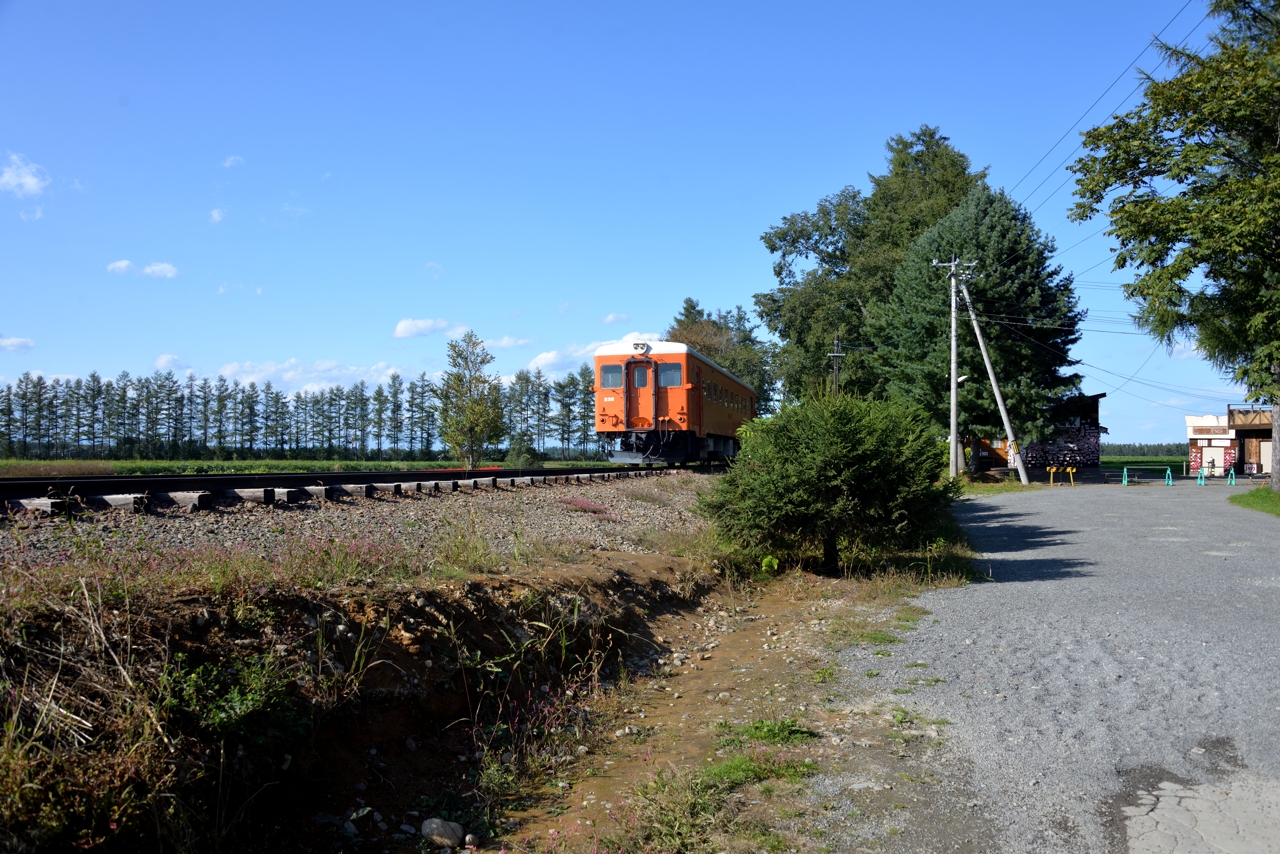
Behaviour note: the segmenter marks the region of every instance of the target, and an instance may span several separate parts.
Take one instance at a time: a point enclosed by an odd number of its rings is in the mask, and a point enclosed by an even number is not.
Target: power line
[[[1217,403],[1235,402],[1236,398],[1213,397],[1191,393],[1180,387],[1163,385],[1136,379],[1136,373],[1129,377],[1071,357],[1067,354],[1046,345],[1011,327],[1011,332],[1050,352],[1068,359],[1074,365],[1082,365],[1125,380],[1126,382],[1133,381],[1160,391],[1177,394]],[[1095,377],[1085,374],[1092,379],[1110,387],[1148,402],[1174,409],[1184,413],[1192,412],[1192,410],[1181,410],[1171,405],[1145,398]],[[997,321],[1001,325],[1006,325]]]
[[[1036,192],[1084,146],[1082,140],[1041,181],[1021,202],[1024,206]],[[1042,201],[1032,212],[1033,214],[1046,204],[1072,180],[1073,176],[1069,175],[1049,194]],[[1146,81],[1141,81],[1110,111],[1113,116],[1144,86]],[[1185,48],[1191,37],[1210,16],[1207,12],[1195,25],[1180,42],[1180,47]]]
[[[1142,57],[1151,47],[1150,41],[1135,58],[1120,73],[1116,78],[1063,134],[1023,177],[1010,189],[1010,193],[1029,177],[1035,170],[1079,124],[1106,95]],[[1188,0],[1159,32],[1152,41],[1158,40],[1163,33],[1191,4],[1192,0]]]

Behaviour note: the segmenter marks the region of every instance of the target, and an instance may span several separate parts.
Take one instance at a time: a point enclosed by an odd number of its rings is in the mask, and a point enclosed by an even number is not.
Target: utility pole
[[[932,261],[934,267],[949,267],[948,277],[950,286],[950,432],[949,440],[950,450],[949,474],[951,478],[958,478],[961,456],[958,432],[958,404],[957,327],[958,297],[957,293],[958,267],[974,267],[977,262],[963,264],[953,255],[951,262]]]
[[[1007,441],[1007,452],[1013,459],[1017,468],[1022,485],[1029,485],[1029,478],[1018,446],[1015,438],[1005,404],[999,388],[993,367],[969,292],[965,283],[967,275],[959,281],[989,377],[1006,433]]]
[[[837,332],[834,337],[834,345],[832,353],[828,354],[833,360],[833,393],[838,394],[839,390],[839,358],[846,354],[841,353],[840,348],[839,336]]]

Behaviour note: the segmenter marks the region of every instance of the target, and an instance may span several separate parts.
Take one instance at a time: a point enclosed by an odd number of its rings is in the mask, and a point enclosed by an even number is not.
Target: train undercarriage
[[[734,437],[711,435],[700,437],[690,431],[633,431],[622,433],[605,434],[600,437],[606,441],[608,457],[611,462],[629,464],[711,462],[727,460],[737,454],[739,447],[738,440]]]

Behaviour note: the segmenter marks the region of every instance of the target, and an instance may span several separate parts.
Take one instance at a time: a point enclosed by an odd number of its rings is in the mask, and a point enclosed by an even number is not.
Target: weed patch
[[[632,790],[630,799],[624,810],[621,832],[604,836],[600,841],[603,849],[620,854],[640,854],[644,852],[696,852],[710,850],[713,843],[731,836],[745,836],[752,839],[777,838],[757,821],[739,823],[725,806],[728,795],[741,787],[776,779],[795,783],[818,770],[812,762],[762,750],[750,753],[739,754],[700,772],[683,769],[660,770],[646,783]]]

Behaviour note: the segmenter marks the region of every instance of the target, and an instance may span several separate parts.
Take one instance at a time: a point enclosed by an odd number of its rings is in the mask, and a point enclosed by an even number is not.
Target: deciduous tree
[[[486,369],[495,359],[485,348],[481,339],[474,332],[468,331],[462,337],[448,342],[448,368],[433,391],[439,406],[439,437],[470,470],[479,462],[485,447],[501,439],[505,431],[501,377],[485,373]]]
[[[865,323],[873,306],[887,298],[904,253],[917,237],[957,206],[974,187],[984,184],[987,170],[972,170],[968,157],[956,149],[937,127],[925,126],[907,135],[892,137],[886,144],[889,170],[885,175],[868,175],[873,190],[868,197],[852,186],[819,201],[815,211],[792,214],[760,237],[768,250],[777,257],[773,268],[779,287],[755,296],[757,310],[769,329],[783,341],[775,368],[790,395],[829,384],[833,338],[838,333],[849,356],[842,361],[841,384],[843,388],[868,390],[876,385],[876,376],[866,363]]]
[[[1110,234],[1119,242],[1114,268],[1135,270],[1136,279],[1125,286],[1125,295],[1139,305],[1134,321],[1171,348],[1179,339],[1189,340],[1213,365],[1246,386],[1250,398],[1272,403],[1272,489],[1280,490],[1280,67],[1280,3],[1275,0],[1214,0],[1209,11],[1222,24],[1202,52],[1161,44],[1160,51],[1174,72],[1166,79],[1149,78],[1139,105],[1084,134],[1085,155],[1071,167],[1078,177],[1073,219],[1087,220],[1106,210]]]

